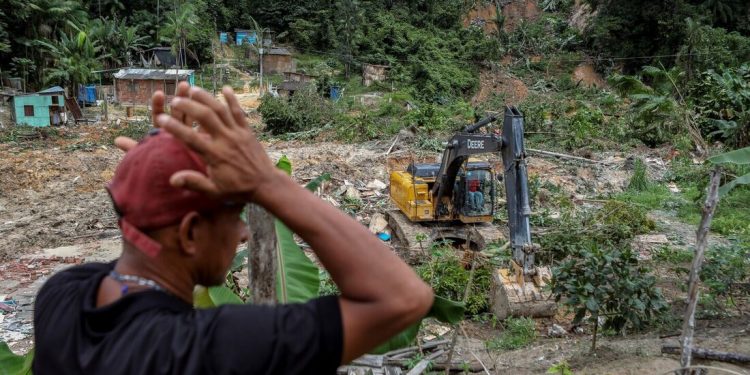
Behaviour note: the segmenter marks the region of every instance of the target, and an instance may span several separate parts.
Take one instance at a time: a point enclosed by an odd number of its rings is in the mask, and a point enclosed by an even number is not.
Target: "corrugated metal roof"
[[[62,87],[58,86],[54,86],[38,92],[36,93],[41,94],[47,94],[64,93],[64,89]]]
[[[127,69],[122,69],[113,75],[115,79],[142,79],[149,80],[180,79],[186,79],[195,72],[194,70],[180,69],[157,69],[135,68],[125,68]]]
[[[280,47],[271,47],[266,54],[271,55],[291,55],[291,54],[286,48]]]

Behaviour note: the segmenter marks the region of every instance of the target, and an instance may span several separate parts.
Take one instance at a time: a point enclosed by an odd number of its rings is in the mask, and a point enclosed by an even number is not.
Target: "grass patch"
[[[674,248],[669,246],[664,246],[656,249],[652,252],[653,259],[657,261],[673,264],[683,264],[691,262],[693,258],[693,252],[689,250],[685,249]]]
[[[524,317],[522,318],[509,318],[504,322],[505,330],[499,337],[489,340],[484,345],[489,349],[513,350],[525,347],[532,343],[536,338],[535,320]]]
[[[616,200],[633,204],[649,210],[653,210],[675,208],[679,207],[681,203],[685,203],[685,200],[675,195],[665,186],[661,184],[650,184],[642,190],[637,190],[629,189],[612,197]]]
[[[736,237],[743,242],[750,242],[750,188],[744,187],[735,189],[720,200],[711,224],[711,231],[725,236]],[[677,216],[682,220],[690,224],[697,225],[700,221],[704,196],[702,192],[695,187],[689,187],[684,190],[684,194],[690,203],[680,206],[677,211]]]

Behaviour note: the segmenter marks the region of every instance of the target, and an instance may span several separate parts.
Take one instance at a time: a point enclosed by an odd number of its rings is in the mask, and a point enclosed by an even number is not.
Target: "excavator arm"
[[[444,151],[439,172],[431,191],[436,212],[438,216],[447,214],[444,198],[452,196],[454,184],[461,167],[471,155],[500,152],[503,161],[511,247],[514,261],[519,268],[523,276],[533,276],[536,271],[534,264],[534,246],[531,241],[529,217],[530,211],[524,139],[524,124],[522,114],[514,107],[506,107],[504,116],[503,131],[501,137],[494,134],[476,134],[478,130],[497,120],[497,116],[490,116],[474,124],[468,126],[449,140]]]

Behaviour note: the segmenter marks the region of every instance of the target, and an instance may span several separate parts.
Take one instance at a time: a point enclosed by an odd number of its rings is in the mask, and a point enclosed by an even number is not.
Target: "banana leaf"
[[[276,219],[277,251],[277,259],[278,265],[276,281],[278,302],[287,303],[305,302],[318,296],[320,283],[319,270],[305,254],[294,239],[293,232],[280,221]],[[275,165],[291,176],[292,170],[291,161],[283,155]],[[325,180],[330,179],[330,175],[322,175],[308,184],[308,189],[314,190]]]
[[[242,304],[243,302],[231,289],[223,285],[219,286],[209,287],[208,288],[200,286],[195,288],[193,295],[194,300],[193,303],[196,308],[209,308],[229,304]]]
[[[34,349],[32,348],[26,355],[17,355],[13,353],[5,342],[0,341],[0,375],[24,375],[31,374],[31,367],[34,354]]]
[[[712,164],[734,164],[741,165],[750,164],[750,147],[740,149],[721,154],[708,159]],[[719,195],[722,197],[729,193],[735,186],[746,184],[750,184],[750,173],[739,177],[721,186],[719,190]]]
[[[320,281],[318,269],[295,242],[293,234],[281,221],[277,220],[276,224],[277,241],[278,239],[277,252],[278,270],[276,279],[277,283],[277,298],[279,302],[286,303],[305,302],[318,296]]]
[[[717,155],[708,159],[711,163],[716,164],[724,164],[729,163],[741,165],[744,164],[750,164],[750,147],[744,148]]]

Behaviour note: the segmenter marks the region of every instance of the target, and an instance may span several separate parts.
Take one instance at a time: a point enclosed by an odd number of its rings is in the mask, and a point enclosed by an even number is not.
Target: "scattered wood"
[[[698,300],[698,285],[700,281],[700,273],[704,260],[704,255],[707,245],[707,238],[711,222],[715,212],[719,199],[718,191],[721,180],[721,170],[719,166],[710,171],[710,182],[701,220],[696,235],[697,240],[696,247],[688,280],[688,295],[687,306],[683,322],[681,342],[682,347],[681,366],[685,368],[690,367],[693,353],[693,338],[695,327],[695,311]],[[691,370],[687,370],[682,373],[687,374]]]
[[[451,341],[446,339],[441,339],[428,342],[421,345],[393,350],[382,355],[365,355],[338,369],[338,374],[401,374],[401,370],[413,366],[413,358],[418,354],[423,355],[423,359],[414,366],[405,374],[416,375],[421,374],[428,370],[433,371],[440,370],[449,371],[488,372],[484,365],[476,361],[467,362],[461,361],[448,361],[445,357],[448,352]]]
[[[400,134],[397,134],[394,139],[394,140],[386,152],[385,155],[389,155],[398,141],[399,139]]]
[[[262,207],[254,204],[248,204],[247,209],[247,218],[249,237],[247,244],[248,256],[249,285],[253,302],[257,304],[276,304],[276,269],[277,263],[276,254],[277,240],[275,226],[275,218]]]
[[[696,358],[710,360],[725,362],[745,364],[750,363],[750,355],[728,352],[718,351],[704,348],[692,347],[691,350],[691,355]],[[661,352],[665,354],[671,354],[680,355],[682,352],[682,348],[677,345],[662,345]]]
[[[586,158],[576,156],[572,155],[540,150],[528,148],[526,148],[527,151],[544,156],[548,156],[558,158],[573,160],[580,161],[593,164],[605,164],[604,162]]]

